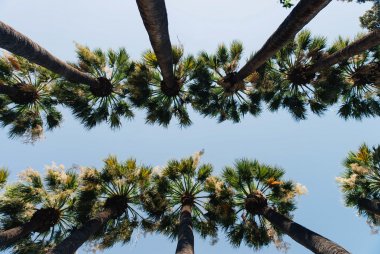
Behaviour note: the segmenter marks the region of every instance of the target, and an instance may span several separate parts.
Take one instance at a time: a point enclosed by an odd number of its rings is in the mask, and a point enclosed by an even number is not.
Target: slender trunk
[[[349,254],[349,252],[337,244],[330,240],[312,231],[293,221],[281,214],[271,208],[267,207],[262,211],[262,215],[275,226],[285,233],[297,242],[313,252],[319,254]]]
[[[176,251],[176,254],[194,254],[194,238],[192,226],[192,209],[191,205],[184,205],[181,210],[180,221],[178,240]]]
[[[28,222],[23,224],[23,225],[0,232],[0,249],[10,248],[13,244],[25,237],[39,228],[39,224],[36,220],[32,220]]]
[[[360,198],[358,201],[358,204],[360,208],[370,212],[372,213],[380,216],[380,200],[372,200],[364,198]]]
[[[240,69],[235,78],[235,83],[241,81],[247,77],[263,64],[270,58],[279,50],[286,45],[289,41],[293,39],[298,32],[307,24],[325,7],[332,1],[330,0],[301,0],[294,8],[292,11],[282,23],[266,42],[260,50],[256,53],[252,59],[247,62],[245,66]]]
[[[48,252],[48,254],[74,254],[78,248],[84,244],[88,240],[106,224],[112,217],[114,213],[112,209],[108,208],[101,212],[94,218],[86,222],[83,226],[78,229],[74,230],[70,235],[55,247]]]
[[[16,55],[23,57],[29,61],[37,64],[44,67],[49,70],[62,76],[68,80],[75,83],[81,83],[89,85],[95,85],[98,83],[97,80],[84,73],[81,72],[73,67],[62,61],[57,58],[50,53],[39,45],[24,35],[19,32],[15,30],[11,27],[0,21],[0,47],[7,50],[12,53]]]
[[[312,73],[317,72],[322,69],[327,68],[351,57],[361,53],[380,44],[380,29],[376,29],[365,36],[355,41],[346,47],[322,59],[313,65],[308,68],[307,72]]]
[[[166,8],[164,0],[136,0],[140,14],[142,18],[145,27],[148,33],[151,44],[154,51],[157,57],[158,62],[160,67],[165,84],[168,89],[175,89],[179,86],[175,80],[173,69],[173,62],[172,47],[171,45],[168,27],[168,20]]]

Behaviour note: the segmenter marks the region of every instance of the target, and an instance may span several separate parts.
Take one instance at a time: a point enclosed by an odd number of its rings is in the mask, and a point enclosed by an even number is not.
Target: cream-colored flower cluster
[[[201,157],[204,153],[204,149],[202,149],[202,150],[195,153],[194,154],[192,157],[193,161],[193,167],[196,168],[199,164]]]
[[[351,165],[350,163],[350,168],[351,168],[353,172],[359,175],[363,175],[368,174],[370,170],[368,168],[361,166],[360,165],[356,163],[352,163]]]
[[[32,168],[30,167],[20,173],[18,176],[19,176],[20,181],[32,183],[36,178],[40,178],[40,173]]]
[[[359,176],[356,174],[352,174],[349,178],[339,177],[337,177],[335,178],[338,183],[342,184],[342,187],[351,189],[355,187],[357,178]]]
[[[223,189],[223,182],[221,180],[214,176],[211,176],[207,178],[205,182],[205,187],[206,189],[210,189],[215,191],[216,196],[220,196]]]

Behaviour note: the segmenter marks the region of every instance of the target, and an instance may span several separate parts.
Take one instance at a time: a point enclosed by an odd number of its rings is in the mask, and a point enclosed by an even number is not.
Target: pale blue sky
[[[43,170],[43,166],[54,161],[69,166],[75,164],[101,167],[103,158],[110,154],[114,154],[123,159],[133,156],[139,161],[153,165],[164,165],[167,160],[187,156],[203,148],[206,152],[202,161],[214,164],[217,174],[224,165],[232,164],[234,159],[244,157],[255,158],[263,162],[280,166],[287,170],[287,177],[308,186],[309,194],[298,199],[298,209],[295,213],[295,221],[339,243],[355,254],[376,254],[380,248],[379,235],[372,235],[364,219],[357,217],[354,210],[343,206],[342,199],[334,179],[342,170],[341,162],[349,150],[355,149],[363,142],[373,145],[378,144],[380,139],[380,119],[366,119],[362,121],[345,121],[336,116],[336,111],[332,110],[321,117],[310,116],[307,121],[295,122],[288,113],[283,111],[276,113],[265,112],[256,118],[248,116],[239,124],[223,123],[218,125],[214,119],[206,119],[191,113],[194,124],[190,128],[182,129],[174,122],[166,129],[158,126],[144,125],[144,112],[137,112],[135,119],[125,123],[120,131],[112,131],[103,125],[87,132],[66,110],[65,120],[61,128],[45,135],[46,139],[33,145],[25,145],[19,140],[8,140],[6,129],[0,129],[0,165],[6,166],[11,170],[13,179],[22,170],[29,166]],[[40,0],[0,0],[0,19],[28,36],[64,60],[75,60],[74,41],[91,47],[114,48],[124,45],[134,59],[139,58],[142,52],[150,47],[148,38],[138,13],[135,1],[70,0],[62,1]],[[188,53],[196,53],[202,49],[213,51],[220,42],[229,43],[236,38],[244,43],[247,55],[259,48],[290,11],[280,7],[277,0],[193,0],[189,1],[167,0],[172,43],[182,43]],[[334,1],[307,26],[316,34],[326,36],[331,43],[338,35],[353,37],[360,30],[358,18],[369,6]],[[176,243],[156,235],[143,237],[135,237],[133,244],[114,248],[104,253],[174,253]],[[253,249],[243,246],[239,250],[230,248],[222,234],[216,246],[210,246],[207,240],[196,239],[196,253],[227,253],[238,252],[242,254],[253,253]],[[291,239],[285,238],[292,245],[289,253],[297,254],[311,253]],[[278,253],[274,246],[257,251],[264,254]]]

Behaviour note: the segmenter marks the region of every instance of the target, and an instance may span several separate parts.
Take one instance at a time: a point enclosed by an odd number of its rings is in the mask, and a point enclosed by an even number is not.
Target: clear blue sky
[[[310,116],[307,121],[295,122],[288,113],[283,111],[276,113],[265,112],[256,118],[248,116],[239,124],[223,123],[218,125],[214,119],[206,119],[192,113],[194,125],[183,130],[174,122],[166,129],[158,126],[144,125],[144,112],[137,112],[134,121],[125,122],[121,130],[113,131],[102,125],[88,132],[66,111],[65,120],[61,128],[45,135],[46,139],[34,145],[27,145],[18,140],[8,140],[7,129],[0,129],[0,165],[10,168],[13,180],[20,171],[28,167],[43,170],[43,166],[54,161],[69,166],[75,164],[101,167],[103,158],[112,153],[123,159],[133,156],[139,161],[153,165],[164,165],[167,160],[187,156],[203,148],[206,152],[202,161],[213,163],[218,174],[224,165],[232,164],[235,158],[246,157],[255,158],[263,162],[280,166],[287,170],[286,176],[307,186],[309,194],[298,199],[298,209],[295,213],[295,221],[339,243],[355,254],[376,254],[380,248],[379,235],[372,235],[364,219],[356,217],[355,210],[343,207],[342,198],[334,179],[342,170],[341,162],[349,150],[355,149],[363,142],[373,145],[378,144],[380,139],[380,119],[366,119],[362,121],[345,121],[336,116],[336,111],[332,110],[321,117]],[[125,46],[133,58],[137,59],[145,49],[150,47],[148,38],[138,13],[135,1],[109,0],[68,0],[62,1],[40,0],[0,0],[0,19],[36,41],[62,59],[75,61],[74,42],[102,48]],[[172,43],[182,43],[188,53],[196,53],[202,49],[213,51],[220,42],[229,43],[236,38],[244,43],[247,55],[260,48],[262,44],[288,14],[289,10],[281,8],[277,0],[193,0],[189,1],[167,0]],[[334,1],[307,26],[316,34],[327,36],[330,43],[339,35],[352,37],[360,30],[358,18],[370,6]],[[122,247],[118,246],[105,252],[114,254],[123,252],[144,253],[174,253],[176,243],[158,235],[134,236],[134,243]],[[238,251],[242,254],[253,253],[253,249],[243,246],[238,250],[230,248],[222,234],[216,246],[210,246],[208,241],[196,238],[196,252],[227,254]],[[311,253],[291,239],[285,238],[292,245],[289,253],[297,254]],[[265,254],[278,252],[273,246],[257,252]]]

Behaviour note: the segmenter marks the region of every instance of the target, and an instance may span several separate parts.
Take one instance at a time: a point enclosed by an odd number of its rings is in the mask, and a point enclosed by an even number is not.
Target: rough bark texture
[[[380,216],[380,200],[372,200],[364,198],[360,198],[358,201],[358,204],[360,208],[368,211],[369,212],[376,214]]]
[[[314,232],[291,220],[283,215],[268,207],[262,210],[262,214],[265,218],[287,235],[297,242],[313,252],[319,254],[349,254],[349,252],[337,244],[330,240]]]
[[[145,27],[148,33],[151,44],[154,51],[157,57],[164,81],[166,86],[170,89],[176,89],[178,85],[174,76],[173,67],[173,62],[172,47],[171,45],[168,27],[168,21],[166,8],[164,0],[136,0],[140,14],[142,18]]]
[[[178,240],[176,251],[176,254],[194,254],[194,238],[192,226],[192,219],[191,212],[192,214],[192,209],[190,205],[184,205],[181,211],[180,222]]]
[[[98,231],[111,219],[114,214],[112,209],[106,209],[101,212],[94,218],[90,220],[86,223],[80,228],[74,231],[65,239],[58,245],[48,252],[48,254],[74,254],[78,248],[84,244],[88,239]]]
[[[263,46],[254,56],[251,60],[246,63],[237,74],[235,82],[239,82],[247,77],[263,64],[279,50],[295,37],[296,34],[307,24],[325,7],[332,1],[330,0],[301,0],[294,8],[288,16],[266,42]]]
[[[310,67],[308,70],[309,73],[314,73],[320,70],[331,66],[349,58],[367,50],[376,46],[380,44],[380,29],[376,29],[365,36],[355,41],[346,47],[332,54],[327,57],[322,59]]]
[[[20,226],[1,232],[0,233],[0,249],[11,247],[12,245],[37,229],[39,225],[36,221],[30,221]]]
[[[58,74],[62,76],[68,80],[75,83],[81,83],[91,85],[98,84],[97,80],[84,73],[83,73],[62,61],[57,58],[50,53],[39,45],[24,35],[17,31],[11,27],[0,21],[0,47],[12,53],[23,57],[29,61],[35,63],[48,69],[53,72]]]

